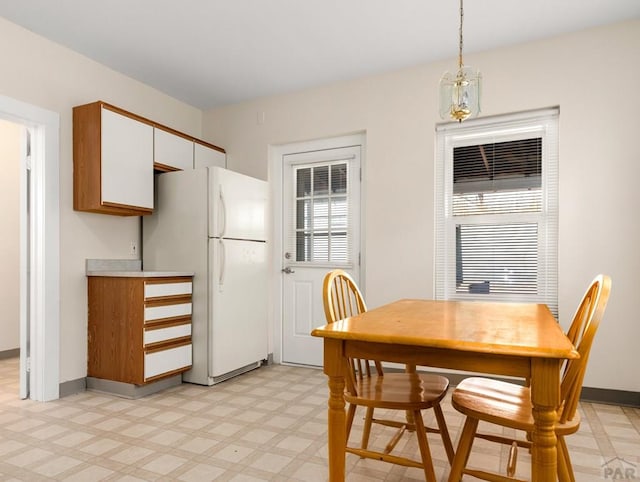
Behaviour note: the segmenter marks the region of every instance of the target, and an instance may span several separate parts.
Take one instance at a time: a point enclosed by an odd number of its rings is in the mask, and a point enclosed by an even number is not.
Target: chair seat
[[[529,388],[515,384],[481,377],[473,377],[463,380],[454,390],[452,396],[452,404],[456,410],[470,417],[515,429],[531,432],[535,426],[532,414],[532,406]],[[572,421],[556,425],[556,433],[560,435],[566,435],[574,433],[578,430],[580,423],[580,417],[577,411]]]
[[[448,378],[436,375],[412,373],[386,373],[381,376],[367,377],[358,381],[356,390],[357,396],[345,393],[345,400],[350,403],[366,406],[381,408],[404,410],[427,409],[431,408],[435,403],[439,403],[445,397],[449,384]]]

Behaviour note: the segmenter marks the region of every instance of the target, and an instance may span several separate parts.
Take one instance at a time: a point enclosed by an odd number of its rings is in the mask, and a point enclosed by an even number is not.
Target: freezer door
[[[209,190],[211,194],[209,214],[209,236],[237,239],[260,240],[266,240],[266,220],[268,193],[268,184],[264,181],[222,168],[209,167]]]
[[[268,350],[267,291],[267,258],[266,243],[238,240],[209,239],[211,298],[209,352],[209,377],[218,377],[256,362],[267,358]]]

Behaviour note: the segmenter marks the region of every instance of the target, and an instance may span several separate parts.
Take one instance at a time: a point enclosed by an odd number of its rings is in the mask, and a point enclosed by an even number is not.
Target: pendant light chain
[[[463,19],[464,15],[463,4],[463,0],[460,0],[460,15],[459,38],[459,69],[462,69],[463,65]]]

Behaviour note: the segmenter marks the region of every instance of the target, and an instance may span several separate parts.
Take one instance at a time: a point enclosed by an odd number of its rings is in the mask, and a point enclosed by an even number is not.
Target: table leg
[[[413,415],[413,413],[409,410],[407,410],[405,416],[406,420],[409,425],[415,425],[415,421]],[[409,363],[405,365],[405,373],[416,373],[416,364],[414,364]]]
[[[531,393],[535,428],[532,437],[532,482],[548,482],[557,480],[557,439],[555,433],[555,424],[557,420],[557,409],[560,400],[559,387],[559,380],[560,364],[559,360],[547,359],[533,359],[532,364]]]
[[[345,388],[344,369],[343,345],[341,340],[326,339],[324,341],[324,372],[329,378],[328,383],[329,389],[328,412],[328,448],[329,482],[343,482],[345,478],[345,472],[346,422],[344,392]]]

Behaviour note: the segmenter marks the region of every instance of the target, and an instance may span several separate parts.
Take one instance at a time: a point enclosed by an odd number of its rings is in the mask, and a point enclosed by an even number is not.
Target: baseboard
[[[82,378],[65,382],[59,384],[59,397],[61,398],[79,393],[86,391],[87,386],[85,377]]]
[[[20,353],[20,348],[15,348],[17,349],[12,349],[8,350],[0,351],[0,359],[4,359],[15,358],[19,357]]]
[[[99,392],[117,396],[123,398],[132,399],[136,399],[156,393],[162,390],[180,385],[182,382],[182,374],[177,374],[170,377],[161,379],[144,385],[138,385],[109,380],[87,377],[86,382],[87,390]]]
[[[608,404],[612,404],[631,407],[640,408],[640,392],[636,392],[610,389],[593,388],[589,387],[583,387],[581,394],[581,400],[589,402]]]

